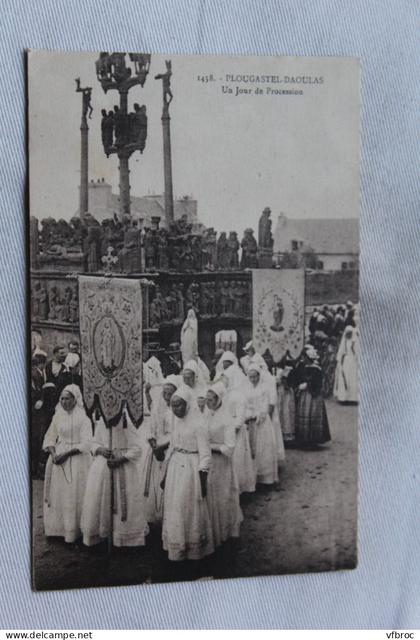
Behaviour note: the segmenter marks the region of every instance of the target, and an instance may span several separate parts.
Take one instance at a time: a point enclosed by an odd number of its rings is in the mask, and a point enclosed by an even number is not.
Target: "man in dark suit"
[[[43,473],[42,464],[42,444],[46,428],[46,415],[44,399],[44,391],[46,356],[42,354],[36,354],[32,357],[31,366],[31,422],[30,426],[31,440],[31,469],[32,477],[42,477]]]
[[[53,350],[53,358],[47,363],[45,368],[46,382],[44,386],[44,401],[48,424],[49,424],[52,418],[61,393],[65,385],[66,381],[65,375],[66,369],[64,365],[64,361],[66,357],[66,350],[64,346],[56,345]]]

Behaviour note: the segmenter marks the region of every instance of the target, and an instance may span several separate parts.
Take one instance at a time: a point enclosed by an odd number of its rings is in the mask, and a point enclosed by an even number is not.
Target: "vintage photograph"
[[[360,312],[359,295],[359,60],[348,58],[154,55],[149,53],[28,51],[28,108],[30,291],[30,468],[32,491],[32,570],[34,590],[49,590],[354,569],[357,564],[357,469]]]

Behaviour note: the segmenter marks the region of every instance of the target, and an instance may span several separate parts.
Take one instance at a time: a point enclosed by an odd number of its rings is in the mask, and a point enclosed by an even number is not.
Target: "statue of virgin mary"
[[[193,359],[196,360],[198,355],[198,322],[194,310],[190,309],[187,314],[187,316],[182,327],[180,340],[181,344],[181,351],[183,364]]]

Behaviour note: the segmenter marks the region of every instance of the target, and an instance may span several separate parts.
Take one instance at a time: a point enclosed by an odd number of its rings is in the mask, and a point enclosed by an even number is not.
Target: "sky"
[[[271,207],[274,225],[280,213],[296,218],[358,218],[359,198],[359,64],[356,59],[223,56],[171,56],[173,73],[171,83],[174,98],[170,106],[174,197],[193,196],[198,202],[198,218],[206,225],[221,231],[237,230],[240,234],[248,226],[256,229],[261,212],[267,206]],[[119,102],[117,91],[103,92],[95,72],[96,53],[32,51],[29,60],[30,214],[40,219],[48,216],[69,219],[77,212],[80,175],[80,138],[81,94],[76,92],[75,78],[80,77],[82,86],[92,86],[93,117],[89,122],[89,179],[105,179],[118,194],[118,160],[114,154],[107,159],[102,149],[100,128],[102,108],[110,109]],[[165,55],[152,55],[150,71],[144,87],[137,86],[129,91],[129,111],[134,102],[147,105],[148,136],[144,153],[135,152],[130,159],[131,195],[163,194],[162,85],[154,76],[165,71]],[[279,95],[278,90],[303,91],[303,95]],[[305,84],[289,80],[306,78]],[[271,77],[264,83],[262,75]],[[236,87],[247,92],[238,94]]]

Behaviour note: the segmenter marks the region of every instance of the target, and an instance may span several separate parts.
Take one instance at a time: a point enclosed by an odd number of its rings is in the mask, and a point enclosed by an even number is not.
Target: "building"
[[[100,222],[106,219],[113,218],[114,214],[119,215],[119,195],[112,193],[112,186],[102,179],[98,180],[91,180],[89,184],[89,212],[94,218]],[[152,217],[160,217],[161,221],[159,226],[166,227],[165,212],[164,195],[147,195],[141,197],[131,196],[131,214],[134,219],[143,220],[143,226],[151,226],[151,221]],[[186,214],[189,223],[193,223],[193,230],[199,230],[202,226],[199,221],[197,215],[197,201],[187,195],[182,198],[174,200],[174,216],[176,220]],[[74,214],[79,216],[79,210]]]
[[[274,233],[274,253],[279,261],[286,254],[300,253],[304,254],[312,249],[316,257],[316,269],[321,270],[341,270],[358,268],[359,254],[359,221],[355,218],[337,219],[333,218],[311,219],[295,219],[289,218],[283,214],[279,214]]]

